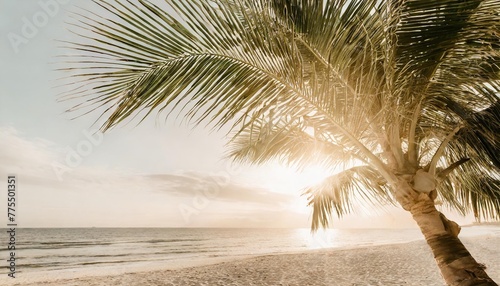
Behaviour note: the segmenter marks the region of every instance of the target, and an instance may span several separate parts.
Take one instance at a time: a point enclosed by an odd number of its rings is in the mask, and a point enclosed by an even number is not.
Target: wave
[[[19,232],[20,243],[16,247],[16,257],[19,257],[18,271],[47,273],[44,271],[73,271],[69,269],[85,268],[90,269],[94,268],[112,269],[116,265],[120,268],[141,268],[143,263],[153,261],[162,261],[157,265],[177,265],[179,261],[202,261],[220,257],[302,250],[312,247],[316,247],[316,240],[325,245],[343,245],[340,241],[346,241],[353,245],[385,241],[405,240],[414,239],[419,230],[382,230],[370,230],[350,231],[332,230],[326,234],[324,240],[311,238],[309,230],[241,229],[152,229],[35,229],[23,230]],[[8,270],[2,266],[0,273]]]
[[[33,259],[45,259],[50,258],[48,259],[59,258],[91,258],[96,257],[94,258],[114,257],[124,257],[136,255],[137,254],[98,254],[94,255],[90,254],[80,255],[73,255],[70,254],[66,255],[52,255],[34,256],[30,257]]]
[[[143,242],[145,243],[152,243],[150,244],[163,243],[180,242],[194,242],[205,241],[208,239],[153,239],[149,240]],[[139,240],[138,242],[140,242]]]
[[[24,245],[20,245],[16,249],[23,250],[49,249],[75,248],[84,248],[90,246],[104,246],[120,244],[138,244],[142,243],[151,244],[170,243],[181,242],[196,242],[205,241],[208,239],[150,239],[152,240],[139,241],[122,241],[108,242],[84,241],[86,242],[78,241],[63,241],[47,242],[43,242],[29,243]],[[7,250],[7,248],[2,248],[3,252]],[[188,246],[191,244],[186,244],[184,246]]]
[[[87,265],[91,265],[110,264],[119,264],[136,262],[140,262],[151,261],[150,259],[137,259],[135,260],[122,260],[104,261],[96,261],[79,263],[78,265],[86,266]]]
[[[65,241],[67,242],[41,242],[24,245],[21,244],[17,246],[16,247],[17,250],[50,249],[73,248],[84,248],[90,246],[105,246],[115,244],[117,243],[107,242],[71,242]],[[2,249],[5,250],[7,249]]]

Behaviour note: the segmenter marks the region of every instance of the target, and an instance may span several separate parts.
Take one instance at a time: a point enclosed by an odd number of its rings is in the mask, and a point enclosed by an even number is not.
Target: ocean
[[[178,268],[258,255],[305,251],[315,249],[353,247],[407,242],[424,238],[418,229],[331,229],[312,235],[309,229],[264,229],[200,228],[21,228],[16,231],[16,276],[28,281],[42,277],[53,277],[66,278],[90,275],[116,274],[136,271]],[[0,271],[3,282],[8,272],[7,229],[3,229],[0,238],[2,242],[1,261],[4,261]],[[463,235],[474,235],[490,233],[491,229],[480,227],[463,228]]]

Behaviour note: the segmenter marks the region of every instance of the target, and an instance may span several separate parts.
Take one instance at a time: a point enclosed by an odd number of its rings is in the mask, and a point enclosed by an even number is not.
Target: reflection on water
[[[339,247],[340,244],[338,240],[339,231],[334,229],[327,229],[325,230],[321,229],[314,233],[312,233],[310,229],[296,229],[295,232],[296,238],[306,242],[306,249],[319,249],[326,248]]]

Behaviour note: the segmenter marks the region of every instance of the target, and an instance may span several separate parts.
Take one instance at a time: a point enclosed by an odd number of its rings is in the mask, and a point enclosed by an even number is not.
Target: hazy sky
[[[73,114],[63,112],[75,102],[57,102],[58,95],[64,88],[57,88],[57,79],[65,75],[55,70],[58,56],[68,52],[57,48],[59,44],[54,40],[73,40],[64,23],[77,5],[94,11],[91,1],[35,0],[0,0],[0,176],[5,183],[7,174],[17,174],[19,191],[18,224],[25,227],[143,226],[170,227],[310,227],[310,209],[305,207],[305,198],[300,196],[302,188],[321,177],[323,171],[314,168],[300,174],[276,164],[257,167],[234,165],[224,158],[224,132],[211,133],[201,127],[192,128],[178,120],[159,121],[153,116],[137,127],[133,124],[121,125],[105,134],[96,133],[93,124],[97,117],[97,113],[71,120]],[[333,223],[341,227],[394,227],[415,226],[406,212],[387,208],[391,211],[363,212]],[[6,203],[0,202],[0,213],[5,213]],[[7,218],[2,215],[0,222],[4,226]]]

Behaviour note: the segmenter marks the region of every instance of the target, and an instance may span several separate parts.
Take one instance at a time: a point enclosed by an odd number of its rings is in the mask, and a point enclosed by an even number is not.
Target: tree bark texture
[[[458,238],[460,228],[457,223],[447,219],[442,213],[437,210],[434,203],[435,196],[435,191],[428,193],[420,193],[412,189],[410,185],[406,182],[402,182],[400,186],[404,188],[403,196],[398,197],[398,200],[405,210],[409,211],[418,225],[433,253],[437,264],[444,279],[449,286],[467,286],[478,285],[489,286],[498,285],[489,277],[485,271],[486,267],[476,261]]]

